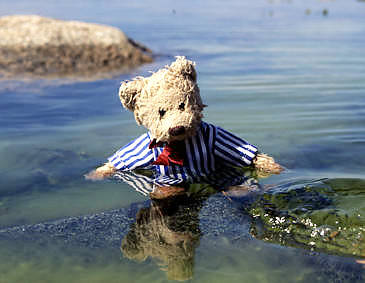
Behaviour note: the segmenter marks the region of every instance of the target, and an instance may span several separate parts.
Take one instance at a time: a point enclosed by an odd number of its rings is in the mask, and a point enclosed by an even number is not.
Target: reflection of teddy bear
[[[278,174],[283,168],[267,155],[258,153],[257,148],[240,138],[221,128],[202,121],[202,111],[205,106],[202,102],[199,91],[194,63],[182,57],[177,57],[176,61],[146,78],[138,77],[131,81],[123,82],[120,88],[119,95],[123,106],[133,112],[137,123],[146,127],[150,131],[120,149],[109,158],[109,162],[90,173],[88,177],[92,179],[99,179],[113,175],[116,170],[131,170],[139,168],[154,168],[158,173],[181,179],[189,182],[189,176],[206,176],[225,167],[234,167],[253,166],[260,171]]]
[[[195,249],[199,244],[201,233],[199,227],[199,212],[203,204],[204,197],[196,198],[198,197],[190,198],[186,196],[180,196],[173,199],[166,199],[162,201],[153,201],[150,207],[140,209],[136,216],[136,222],[132,224],[128,233],[122,241],[121,249],[124,256],[132,260],[142,262],[149,258],[154,259],[159,265],[161,269],[166,271],[168,279],[182,281],[190,279],[193,277]]]

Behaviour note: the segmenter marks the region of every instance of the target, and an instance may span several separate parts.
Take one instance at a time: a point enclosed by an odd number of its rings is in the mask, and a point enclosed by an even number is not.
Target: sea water
[[[309,244],[318,242],[308,239],[299,241],[294,235],[282,241],[281,234],[267,226],[267,217],[263,215],[260,224],[251,222],[253,214],[266,211],[261,199],[270,201],[278,216],[285,218],[292,209],[286,196],[284,205],[274,193],[288,188],[289,201],[298,196],[298,185],[317,195],[324,192],[317,181],[329,178],[330,190],[324,193],[329,200],[321,211],[340,212],[352,216],[365,212],[361,200],[364,194],[365,116],[365,5],[362,1],[278,1],[194,1],[174,2],[159,0],[134,3],[89,1],[61,1],[57,3],[46,1],[6,1],[0,2],[0,15],[17,14],[35,14],[69,20],[78,20],[108,24],[121,28],[127,35],[151,48],[155,55],[155,62],[112,78],[87,82],[67,80],[0,81],[0,231],[6,231],[15,226],[14,237],[0,237],[0,282],[164,282],[168,280],[192,280],[198,282],[308,282],[362,282],[364,268],[354,260],[363,258],[361,230],[357,230],[360,245],[354,254]],[[274,188],[253,203],[241,202],[238,208],[235,201],[219,194],[204,199],[191,220],[200,228],[198,232],[188,231],[190,242],[184,238],[190,249],[184,249],[186,261],[172,261],[169,268],[167,256],[162,246],[154,246],[154,256],[130,260],[119,248],[141,210],[154,211],[146,197],[139,194],[126,184],[112,180],[93,182],[85,180],[83,175],[103,163],[110,154],[146,130],[136,125],[132,114],[122,109],[117,94],[120,81],[157,70],[172,61],[176,55],[183,55],[196,62],[201,96],[208,106],[205,110],[205,121],[221,126],[254,144],[271,155],[287,169],[283,174],[261,180],[262,185]],[[28,236],[18,236],[23,226],[76,217],[75,231],[82,231],[82,218],[126,208],[129,218],[114,226],[121,225],[120,234],[110,243],[94,245],[90,232],[85,243],[80,240],[63,240],[64,230],[40,236],[39,242]],[[104,223],[100,230],[107,231],[114,228]],[[336,229],[327,241],[336,241]],[[95,241],[103,238],[94,231]],[[288,227],[280,226],[278,230],[283,231]],[[92,222],[86,222],[97,231]],[[317,210],[307,216],[317,215]],[[172,238],[182,235],[172,233]],[[338,194],[345,187],[346,193]]]

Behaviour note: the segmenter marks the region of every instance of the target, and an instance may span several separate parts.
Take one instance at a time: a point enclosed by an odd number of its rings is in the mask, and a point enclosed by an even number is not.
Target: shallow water
[[[130,4],[114,1],[102,4],[97,1],[79,2],[63,1],[56,4],[45,1],[1,1],[0,15],[33,13],[65,19],[74,19],[110,24],[121,28],[131,37],[145,44],[157,53],[156,62],[115,78],[91,82],[51,81],[21,82],[17,81],[0,81],[0,228],[9,227],[93,214],[128,207],[133,203],[144,201],[145,197],[132,190],[128,185],[111,181],[95,182],[84,181],[83,175],[104,161],[107,156],[145,130],[135,125],[132,114],[122,110],[116,92],[120,81],[160,68],[172,60],[174,55],[184,55],[196,61],[201,94],[206,105],[205,120],[224,127],[246,139],[274,157],[287,168],[285,173],[262,180],[262,185],[273,185],[299,181],[304,186],[311,180],[326,178],[356,178],[364,181],[365,127],[365,3],[354,1],[221,1],[172,3],[161,0]],[[302,247],[274,241],[267,242],[249,237],[249,229],[235,230],[230,226],[226,227],[228,235],[221,231],[214,233],[216,227],[207,220],[211,214],[220,211],[218,203],[216,210],[209,206],[199,212],[199,225],[204,228],[195,251],[193,280],[201,282],[222,280],[256,282],[334,282],[345,276],[339,282],[362,282],[362,269],[351,256],[333,256],[328,249],[315,254]],[[3,239],[0,258],[0,282],[144,282],[165,282],[167,274],[158,267],[154,259],[136,263],[124,257],[117,246],[97,248],[77,243],[69,244],[47,238],[47,243],[42,245],[22,239],[13,242]],[[361,187],[351,191],[343,200],[344,209],[349,211],[355,192],[362,193],[365,189]],[[223,215],[218,226],[224,230],[223,219],[243,214],[244,208]],[[244,227],[250,224],[249,217],[238,223]],[[130,215],[132,224],[138,209],[132,209]],[[119,245],[127,232],[127,228],[120,233]],[[323,9],[328,9],[328,16],[323,15]],[[336,269],[344,272],[336,275]]]

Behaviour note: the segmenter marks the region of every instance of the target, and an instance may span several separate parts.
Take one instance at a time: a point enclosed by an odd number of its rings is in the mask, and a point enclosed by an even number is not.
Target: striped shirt
[[[111,164],[118,170],[127,171],[141,168],[154,170],[158,176],[166,176],[180,182],[195,182],[201,179],[209,176],[218,170],[221,170],[228,167],[242,167],[251,165],[257,153],[257,148],[229,132],[219,127],[203,122],[201,122],[196,134],[189,138],[185,139],[185,150],[186,148],[185,165],[181,166],[173,164],[169,166],[161,165],[152,165],[152,162],[157,160],[157,157],[163,152],[163,147],[148,148],[152,140],[150,134],[146,133],[123,147],[110,157],[108,159]]]

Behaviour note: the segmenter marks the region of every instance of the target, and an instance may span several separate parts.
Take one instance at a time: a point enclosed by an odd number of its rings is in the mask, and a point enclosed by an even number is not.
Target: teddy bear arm
[[[225,163],[230,166],[234,166],[241,167],[251,166],[253,161],[257,154],[257,148],[244,140],[229,132],[219,127],[216,127],[216,134],[214,146],[214,154],[217,158]]]
[[[118,150],[112,155],[108,159],[109,163],[117,169],[115,170],[126,171],[130,171],[135,169],[146,168],[150,166],[154,160],[155,153],[153,149],[149,148],[151,141],[148,133],[146,133],[125,145]]]

